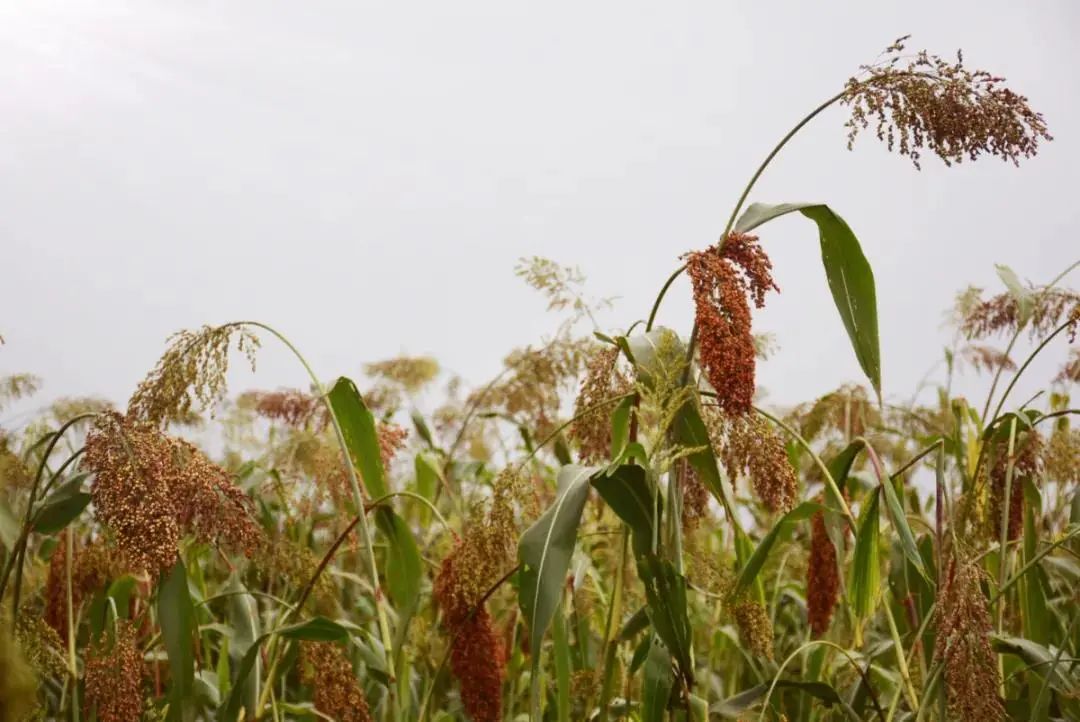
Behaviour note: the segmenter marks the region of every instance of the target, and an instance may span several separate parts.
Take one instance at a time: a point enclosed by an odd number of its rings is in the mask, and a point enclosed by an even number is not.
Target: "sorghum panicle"
[[[806,587],[809,625],[814,636],[822,637],[828,630],[839,595],[840,590],[836,548],[830,538],[826,527],[824,513],[819,511],[811,518],[811,538]]]
[[[1026,481],[1038,479],[1042,466],[1042,439],[1034,429],[1018,436],[1014,444],[1013,473],[1008,504],[1008,538],[1011,542],[1019,537],[1023,529],[1024,485]],[[989,515],[987,521],[993,538],[997,538],[1001,528],[1002,514],[1009,462],[1007,442],[1001,441],[996,444],[992,451],[992,464],[989,469],[990,495]]]
[[[222,543],[235,550],[250,554],[261,540],[262,532],[249,515],[250,501],[225,470],[213,463],[188,442],[165,435],[154,426],[136,422],[113,412],[100,415],[87,437],[84,464],[96,474],[90,490],[97,516],[113,533],[120,549],[133,566],[155,575],[175,562],[179,540],[184,533],[192,533],[203,542]]]
[[[958,298],[956,315],[961,330],[968,339],[979,339],[998,334],[1010,335],[1018,332],[1023,318],[1018,301],[1013,294],[1004,292],[983,301],[980,289],[970,289]],[[1034,339],[1043,338],[1062,323],[1070,323],[1069,333],[1071,338],[1076,332],[1076,319],[1080,318],[1080,294],[1066,289],[1044,288],[1031,290],[1032,305],[1028,322],[1029,336]]]
[[[779,434],[765,418],[755,414],[724,418],[720,454],[727,472],[733,479],[743,475],[749,476],[754,493],[769,511],[788,511],[793,507],[798,493],[798,482],[782,439]]]
[[[306,428],[313,425],[316,430],[324,428],[329,421],[324,401],[310,394],[296,389],[282,389],[275,391],[251,391],[241,395],[237,402],[240,406],[249,407],[258,415],[271,421],[280,422],[292,428]]]
[[[235,338],[237,350],[245,354],[254,371],[254,355],[259,346],[258,338],[241,325],[230,324],[217,327],[205,326],[197,331],[181,331],[170,337],[166,351],[145,379],[139,385],[128,404],[128,415],[137,420],[159,425],[173,421],[185,421],[197,410],[211,407],[225,396],[229,346]]]
[[[847,147],[852,148],[858,134],[873,122],[877,138],[911,160],[916,168],[920,168],[921,149],[927,148],[949,166],[987,153],[1018,165],[1020,159],[1034,157],[1042,140],[1052,140],[1042,115],[1031,109],[1026,98],[1003,86],[1004,79],[982,70],[968,70],[959,52],[955,61],[948,61],[922,50],[902,65],[905,36],[886,49],[884,59],[875,65],[862,67],[863,76],[849,79],[843,101],[852,107],[852,115],[845,125],[849,130]]]
[[[305,642],[300,645],[302,662],[301,682],[312,687],[314,707],[320,712],[339,722],[372,722],[366,697],[351,663],[341,646],[330,642]]]
[[[771,276],[772,262],[757,243],[757,237],[743,234],[730,234],[720,245],[686,255],[688,273],[692,283],[698,338],[698,351],[701,364],[722,408],[730,414],[743,414],[750,410],[755,390],[756,347],[751,328],[750,298],[757,308],[762,308],[767,290],[779,290]]]
[[[611,451],[611,414],[615,407],[614,403],[585,413],[586,409],[596,406],[607,400],[629,392],[631,385],[629,379],[616,368],[620,351],[616,347],[606,346],[597,349],[590,356],[586,366],[586,373],[575,401],[574,414],[576,418],[571,427],[569,437],[578,443],[579,456],[583,463],[594,463],[607,458]]]
[[[491,618],[480,596],[469,602],[464,591],[473,587],[471,583],[462,583],[462,578],[471,576],[472,571],[457,558],[462,547],[460,543],[450,555],[444,559],[434,584],[434,593],[443,614],[443,624],[451,640],[450,668],[460,683],[462,701],[465,711],[474,722],[500,722],[501,717],[502,683],[505,669],[505,650],[493,627]]]
[[[980,583],[983,573],[976,564],[952,558],[937,599],[937,635],[935,645],[935,658],[944,662],[950,712],[965,722],[991,722],[1005,719],[1005,711],[998,696],[1000,680],[996,656],[991,647],[989,637],[992,627],[991,619]]]
[[[143,659],[136,645],[135,630],[130,622],[124,620],[117,623],[115,636],[110,647],[104,638],[93,645],[87,655],[85,671],[85,698],[88,709],[96,708],[97,719],[103,722],[137,722],[141,719],[143,703],[142,685]]]
[[[740,640],[747,650],[753,654],[771,660],[774,656],[772,623],[767,610],[761,603],[745,597],[734,604],[732,611],[739,633]]]

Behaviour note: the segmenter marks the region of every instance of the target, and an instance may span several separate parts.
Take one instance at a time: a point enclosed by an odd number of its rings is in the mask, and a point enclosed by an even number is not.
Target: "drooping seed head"
[[[123,620],[117,623],[115,636],[110,641],[107,634],[91,647],[87,655],[85,671],[85,698],[88,709],[96,709],[97,719],[103,722],[137,722],[141,719],[143,704],[142,684],[143,658],[136,645],[135,628],[129,621]]]
[[[836,550],[826,528],[824,513],[819,511],[811,518],[811,539],[806,588],[807,596],[808,622],[814,637],[821,637],[828,631],[834,610],[839,597],[839,579]]]
[[[312,687],[314,707],[321,713],[339,722],[372,722],[367,700],[351,662],[341,646],[328,642],[314,642],[306,641],[301,643],[301,682]]]
[[[849,80],[843,102],[851,106],[852,114],[846,125],[848,129],[848,147],[852,148],[859,133],[874,124],[877,138],[910,160],[916,168],[920,168],[921,150],[925,148],[938,156],[947,166],[984,155],[993,155],[1018,165],[1021,158],[1032,158],[1037,152],[1040,141],[1051,140],[1043,115],[1031,109],[1026,98],[1003,86],[1004,79],[982,70],[971,70],[965,67],[961,53],[951,62],[922,50],[903,63],[906,36],[887,48],[880,63],[861,67],[862,75]]]

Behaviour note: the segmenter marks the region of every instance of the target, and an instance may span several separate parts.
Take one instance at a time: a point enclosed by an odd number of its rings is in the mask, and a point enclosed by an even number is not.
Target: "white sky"
[[[852,225],[877,273],[885,395],[906,396],[941,352],[941,314],[963,284],[997,287],[992,263],[1008,263],[1026,278],[1043,282],[1080,256],[1080,159],[1079,4],[1073,2],[731,3],[541,2],[362,3],[358,2],[0,2],[0,335],[0,374],[30,370],[46,379],[40,400],[90,393],[123,400],[160,354],[165,337],[177,329],[247,317],[268,322],[292,337],[324,377],[358,373],[363,362],[403,353],[430,353],[474,383],[495,373],[506,351],[549,332],[557,321],[511,271],[518,256],[537,254],[582,267],[594,295],[620,297],[602,321],[619,328],[644,315],[680,253],[713,243],[748,175],[781,134],[899,34],[915,33],[910,45],[949,55],[961,46],[969,64],[1003,75],[1045,115],[1057,140],[1019,170],[994,158],[950,170],[927,157],[922,174],[866,136],[851,154],[844,149],[843,109],[827,113],[800,135],[766,174],[751,201],[827,201]],[[757,329],[776,332],[782,351],[759,371],[775,402],[805,400],[861,376],[824,283],[813,224],[794,216],[761,229],[783,291],[758,318]],[[267,339],[258,374],[235,389],[306,384],[295,362]],[[660,320],[685,332],[691,320],[688,287],[680,283],[671,293]]]

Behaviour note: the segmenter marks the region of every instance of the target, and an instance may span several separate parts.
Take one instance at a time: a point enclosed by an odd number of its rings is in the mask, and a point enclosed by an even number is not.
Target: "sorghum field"
[[[524,259],[517,270],[560,317],[560,332],[538,344],[508,351],[501,374],[475,389],[448,378],[434,358],[406,357],[368,363],[360,383],[310,366],[282,329],[251,320],[178,332],[121,409],[93,399],[69,399],[0,436],[0,720],[331,720],[366,721],[631,720],[1080,720],[1080,495],[1080,438],[1069,396],[1080,376],[1080,295],[1069,289],[1069,271],[1032,283],[1000,266],[998,288],[960,290],[950,316],[953,334],[927,402],[884,403],[874,274],[853,228],[828,204],[755,202],[755,182],[806,123],[842,123],[849,147],[877,139],[912,163],[1021,162],[1053,147],[1043,117],[1002,79],[955,59],[907,49],[902,38],[795,124],[751,174],[716,244],[672,258],[673,275],[657,278],[656,303],[620,328],[595,329],[582,275],[547,259]],[[771,346],[752,329],[754,312],[774,298],[773,265],[785,259],[768,241],[771,220],[802,215],[808,242],[817,235],[827,285],[842,323],[865,378],[792,408],[761,407],[754,368]],[[228,364],[255,363],[263,353],[295,358],[295,389],[226,389]],[[1014,390],[1040,354],[1061,360],[1035,396],[1022,399]],[[663,303],[694,305],[693,328],[667,328],[656,322]],[[34,394],[38,380],[28,373],[2,379],[0,403]],[[979,398],[954,395],[952,380],[961,372],[984,380]],[[682,273],[691,281],[692,298],[674,298],[666,292]]]

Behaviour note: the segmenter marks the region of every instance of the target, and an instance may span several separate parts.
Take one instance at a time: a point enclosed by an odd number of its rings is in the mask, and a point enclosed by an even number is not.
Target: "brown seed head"
[[[306,428],[312,425],[317,430],[325,427],[329,420],[324,402],[311,394],[295,389],[283,389],[275,391],[249,391],[239,396],[238,403],[241,407],[250,408],[258,415],[268,420],[282,423],[293,428]]]
[[[187,441],[167,436],[152,426],[135,422],[116,413],[100,415],[86,440],[85,465],[96,474],[91,489],[97,517],[111,529],[122,552],[135,568],[144,569],[153,575],[174,563],[181,534],[191,533],[204,542],[221,543],[235,550],[251,553],[262,538],[261,531],[249,515],[250,501],[225,470],[213,463]]]
[[[749,476],[754,493],[769,511],[787,511],[792,508],[798,494],[798,482],[781,437],[767,420],[756,414],[731,417],[723,417],[723,433],[720,453],[727,472],[733,479],[744,475]]]
[[[961,331],[970,339],[979,339],[998,334],[1012,335],[1018,331],[1023,317],[1016,297],[1009,293],[1002,293],[983,301],[978,294],[978,290],[974,289],[976,296],[970,290],[958,299],[956,313]],[[1033,289],[1030,297],[1032,301],[1028,323],[1029,334],[1032,339],[1043,338],[1062,323],[1071,322],[1070,337],[1075,334],[1076,319],[1080,318],[1080,294],[1070,290],[1054,288]]]
[[[1043,453],[1043,462],[1048,480],[1055,481],[1065,485],[1080,483],[1080,429],[1071,429],[1066,426],[1059,426],[1053,431]]]
[[[574,414],[576,418],[571,427],[569,436],[578,443],[579,455],[583,463],[593,463],[608,458],[611,452],[611,416],[616,404],[609,404],[585,413],[587,409],[597,406],[610,399],[629,392],[631,383],[627,376],[617,369],[619,350],[611,345],[598,348],[592,352],[586,366],[586,374],[575,402]]]
[[[339,722],[372,722],[366,697],[348,657],[339,645],[328,642],[304,642],[300,645],[302,662],[301,673],[301,682],[312,687],[314,707],[320,712]]]
[[[773,645],[773,629],[771,620],[765,607],[759,602],[746,598],[737,601],[732,610],[739,633],[740,639],[747,650],[758,656],[773,659],[774,654]]]
[[[997,349],[987,346],[971,344],[961,350],[962,357],[970,363],[977,373],[988,372],[993,373],[999,370],[1008,371],[1016,370],[1016,364],[1008,355]]]
[[[722,408],[730,414],[748,413],[752,403],[755,389],[756,347],[751,328],[750,298],[759,309],[763,306],[765,293],[769,290],[779,290],[771,278],[771,261],[757,243],[757,237],[741,234],[730,234],[722,245],[687,254],[687,270],[692,283],[698,338],[698,351],[701,364]]]
[[[236,324],[216,327],[205,326],[196,331],[182,331],[170,337],[166,351],[148,375],[139,385],[129,402],[128,415],[134,419],[156,425],[177,421],[184,422],[197,410],[212,407],[224,397],[230,344],[235,340],[236,349],[244,353],[254,371],[254,355],[259,346],[259,339],[244,327]]]
[[[1038,480],[1042,467],[1042,441],[1038,433],[1033,430],[1018,436],[1014,444],[1013,474],[1010,488],[1009,507],[1008,537],[1010,541],[1017,539],[1023,531],[1024,482]],[[992,463],[989,467],[990,497],[988,523],[993,538],[997,538],[1000,532],[1009,461],[1007,441],[999,441],[994,446],[991,452]]]
[[[457,557],[464,545],[460,544],[451,555],[444,559],[434,585],[434,594],[443,614],[443,624],[451,640],[451,668],[461,687],[461,698],[465,710],[474,722],[499,722],[501,718],[501,692],[505,663],[505,652],[501,641],[495,632],[485,605],[481,604],[482,593],[470,602],[467,597],[476,582],[469,568]]]
[[[708,517],[708,506],[710,494],[691,464],[684,458],[677,461],[677,477],[682,487],[682,523],[684,530],[692,531],[698,528],[702,520]]]
[[[920,168],[921,150],[926,147],[949,166],[987,153],[1018,165],[1020,158],[1034,157],[1041,140],[1051,140],[1043,116],[1031,109],[1026,98],[1003,86],[1004,79],[981,70],[970,70],[964,66],[961,53],[951,62],[922,50],[903,64],[904,37],[885,50],[883,61],[871,66],[862,66],[863,76],[848,80],[844,103],[852,107],[852,116],[847,122],[849,148],[853,147],[857,135],[874,122],[877,138],[910,159],[916,168]]]
[[[125,620],[117,624],[115,636],[110,647],[106,639],[102,639],[92,646],[87,655],[85,673],[85,698],[88,709],[96,708],[97,719],[103,722],[137,722],[141,719],[143,703],[142,684],[143,659],[136,645],[135,630],[131,623]]]
[[[935,659],[944,661],[950,713],[965,722],[988,722],[1005,719],[1005,711],[998,696],[999,679],[996,656],[990,646],[989,635],[992,629],[991,619],[980,584],[983,574],[976,564],[954,558],[950,562],[944,583],[939,591]]]
[[[822,637],[828,630],[835,607],[839,597],[839,580],[836,549],[828,535],[825,522],[824,513],[819,511],[812,517],[810,554],[807,572],[807,595],[808,621],[814,637]]]
[[[403,356],[365,365],[364,370],[366,374],[372,377],[398,385],[408,393],[414,393],[420,390],[434,379],[439,374],[439,364],[433,357],[407,357]]]
[[[127,565],[118,549],[109,549],[103,539],[98,539],[82,548],[76,539],[72,564],[72,607],[77,617],[81,602],[127,571]],[[66,574],[67,536],[71,531],[67,528],[58,537],[58,542],[51,556],[49,570],[45,586],[45,621],[62,638],[67,639],[67,578]]]

